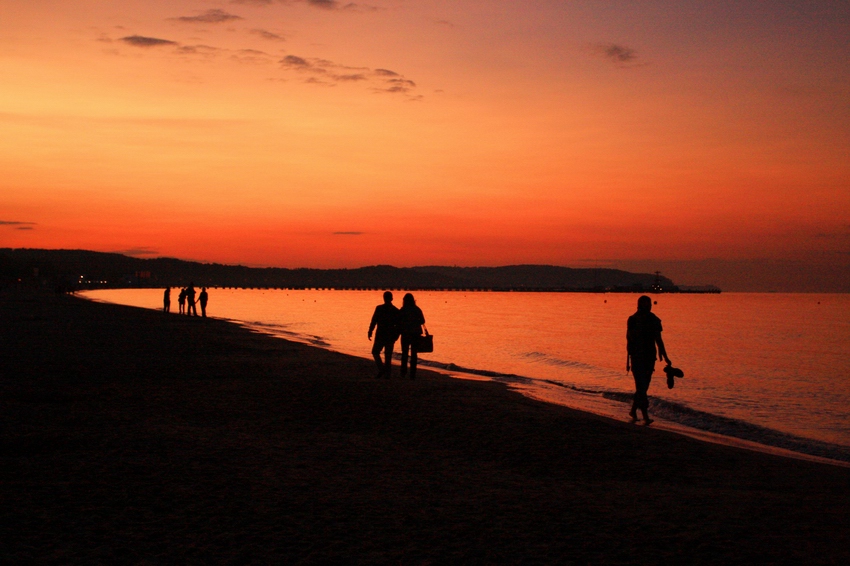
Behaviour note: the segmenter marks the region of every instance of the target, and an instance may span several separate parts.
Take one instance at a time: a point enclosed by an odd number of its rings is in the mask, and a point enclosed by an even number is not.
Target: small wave
[[[575,369],[579,369],[596,372],[603,371],[599,367],[572,360],[567,360],[539,352],[529,352],[522,354],[522,357],[528,359],[544,363],[545,364],[560,367],[565,367]]]
[[[298,342],[305,343],[329,349],[332,345],[320,336],[303,334],[287,329],[288,325],[260,322],[246,322],[234,320],[232,321],[252,331],[267,334],[292,340]]]
[[[487,377],[499,382],[531,384],[538,380],[510,373],[505,373],[487,370],[463,367],[453,363],[448,363],[430,360],[419,360],[418,365],[440,369],[448,371],[459,372],[478,376]],[[400,355],[396,353],[393,358],[399,359]]]
[[[803,454],[845,462],[850,462],[850,447],[825,442],[789,434],[741,420],[722,416],[690,408],[685,405],[656,398],[650,397],[650,412],[662,418],[695,429],[744,440],[772,447],[779,448]],[[631,404],[633,396],[627,393],[609,391],[601,393],[603,398],[627,404]]]
[[[731,438],[740,439],[770,447],[783,449],[802,454],[838,461],[850,463],[850,447],[797,436],[744,421],[693,409],[683,404],[650,397],[650,410],[654,416],[697,430],[708,432]],[[537,379],[514,374],[465,367],[452,363],[427,360],[420,360],[419,365],[480,376],[487,377],[495,381],[510,384],[534,385],[544,383],[585,395],[599,396],[608,400],[626,404],[632,404],[633,394],[620,391],[582,387],[549,379]],[[590,368],[599,369],[589,365],[576,363]]]

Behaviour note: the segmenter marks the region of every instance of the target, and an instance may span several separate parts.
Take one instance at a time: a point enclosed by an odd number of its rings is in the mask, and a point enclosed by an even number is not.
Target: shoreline
[[[702,442],[652,427],[639,427],[522,396],[500,383],[456,379],[422,368],[420,380],[375,380],[372,361],[264,335],[222,320],[169,316],[157,311],[35,293],[0,291],[3,374],[0,417],[2,421],[4,558],[10,561],[73,562],[193,562],[412,563],[714,562],[843,563],[850,561],[845,525],[850,521],[849,469]]]
[[[452,378],[505,384],[510,390],[515,391],[528,398],[633,425],[632,421],[622,416],[621,404],[611,401],[606,404],[601,397],[592,399],[594,407],[587,402],[571,402],[565,398],[567,393],[578,396],[583,394],[546,379],[529,378],[522,376],[501,374],[495,371],[478,372],[461,368],[455,369],[447,368],[440,362],[423,361],[419,366]],[[850,468],[850,461],[813,454],[773,445],[746,438],[699,428],[667,419],[662,416],[654,415],[653,428],[664,430],[705,442],[744,449],[782,457]],[[359,358],[371,362],[371,358],[361,354],[336,349],[325,343],[318,343],[291,333],[285,335],[265,328],[260,324],[241,321],[233,319],[220,318],[251,331],[278,339],[295,341],[309,346]],[[520,380],[532,380],[539,384],[546,383],[562,390],[560,398],[554,394],[546,395],[523,386],[522,382],[512,383],[498,378],[514,377]],[[770,429],[772,433],[789,437],[801,443],[805,442],[848,450],[850,448],[809,438],[801,437]],[[396,352],[394,358],[396,365],[401,356]],[[760,426],[750,423],[745,423],[753,427]]]

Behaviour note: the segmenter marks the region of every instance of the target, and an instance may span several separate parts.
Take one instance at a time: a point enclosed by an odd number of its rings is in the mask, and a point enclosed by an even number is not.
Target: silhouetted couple
[[[196,292],[192,282],[188,287],[181,290],[178,296],[179,313],[183,314],[185,308],[185,314],[192,316],[197,316],[196,299],[195,301]],[[206,288],[203,286],[197,301],[201,307],[202,317],[206,317],[206,308],[208,301],[208,294]],[[167,288],[164,295],[164,308],[165,312],[169,312],[170,308],[170,288]]]
[[[410,362],[410,378],[415,379],[418,357],[418,343],[425,320],[422,310],[416,305],[413,295],[409,293],[404,295],[402,308],[398,309],[393,303],[393,294],[387,290],[383,295],[384,303],[377,306],[371,320],[368,332],[368,339],[372,340],[373,330],[375,334],[372,351],[378,370],[377,378],[390,378],[392,355],[395,342],[401,337],[401,376],[405,378]],[[382,361],[382,351],[384,356]]]
[[[647,393],[655,367],[656,359],[663,359],[669,367],[671,363],[661,336],[662,328],[661,320],[651,312],[652,302],[649,296],[640,296],[637,303],[637,312],[629,317],[627,323],[627,362],[626,371],[632,370],[635,383],[635,392],[633,404],[629,414],[633,421],[637,421],[637,410],[641,411],[644,422],[647,426],[653,421],[648,414],[648,398]]]

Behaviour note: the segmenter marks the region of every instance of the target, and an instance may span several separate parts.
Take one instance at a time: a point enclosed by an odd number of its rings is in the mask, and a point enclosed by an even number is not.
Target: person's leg
[[[384,370],[385,376],[388,380],[391,376],[391,371],[392,355],[395,341],[387,341],[385,348],[385,366]]]
[[[410,356],[410,378],[414,379],[416,375],[416,371],[418,362],[417,337],[414,336],[411,341],[411,345],[410,347],[411,351]]]
[[[373,358],[375,361],[378,371],[377,377],[381,377],[384,371],[384,367],[383,362],[381,358],[381,353],[383,348],[383,344],[375,337],[373,342],[372,351]]]
[[[638,365],[640,366],[633,368],[636,390],[634,402],[634,407],[640,410],[644,421],[647,425],[653,422],[648,413],[648,389],[651,382],[651,378],[654,368],[651,366]]]
[[[407,374],[408,362],[408,351],[411,345],[410,336],[403,334],[401,337],[401,355],[400,370],[400,374],[403,378]]]

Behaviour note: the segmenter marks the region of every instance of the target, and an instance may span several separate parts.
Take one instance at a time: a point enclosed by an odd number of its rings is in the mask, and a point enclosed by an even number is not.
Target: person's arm
[[[658,352],[659,358],[664,360],[668,365],[672,365],[670,360],[667,354],[665,346],[663,340],[661,336],[661,332],[658,332],[656,336],[656,341],[658,348]]]
[[[373,331],[377,323],[378,309],[376,308],[370,323],[368,333],[368,338],[371,342]]]

